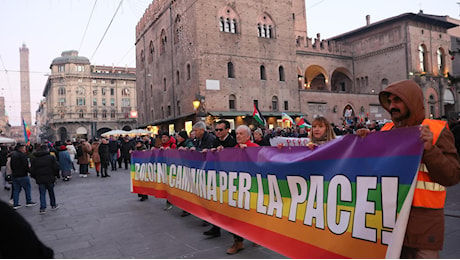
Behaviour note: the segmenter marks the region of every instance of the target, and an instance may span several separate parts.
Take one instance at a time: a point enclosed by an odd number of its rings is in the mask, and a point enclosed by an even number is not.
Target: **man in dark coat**
[[[131,151],[134,150],[135,144],[130,140],[129,136],[125,136],[123,139],[120,150],[122,159],[125,165],[125,169],[128,169],[128,164],[130,164]]]
[[[19,203],[19,195],[22,188],[24,189],[26,198],[26,206],[28,207],[37,205],[37,203],[32,201],[31,196],[31,190],[30,179],[28,175],[30,171],[28,159],[26,155],[26,147],[22,144],[18,144],[15,149],[11,156],[11,167],[13,179],[13,208],[16,209],[22,207]]]
[[[47,190],[50,198],[51,209],[55,210],[60,207],[56,204],[54,189],[54,184],[56,180],[56,177],[59,178],[59,165],[55,156],[51,155],[49,149],[46,145],[42,145],[34,154],[36,158],[31,161],[31,175],[36,181],[39,187],[40,199],[40,214],[46,213],[46,192]]]

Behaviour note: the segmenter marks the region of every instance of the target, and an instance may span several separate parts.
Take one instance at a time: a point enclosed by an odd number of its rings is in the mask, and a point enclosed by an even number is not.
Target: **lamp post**
[[[205,101],[205,97],[200,95],[201,94],[197,94],[195,95],[195,99],[192,103],[193,107],[196,112],[196,116],[199,117],[204,121],[207,114],[206,111]]]

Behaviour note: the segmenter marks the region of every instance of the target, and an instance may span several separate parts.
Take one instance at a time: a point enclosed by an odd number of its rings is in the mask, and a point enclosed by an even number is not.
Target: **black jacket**
[[[55,157],[51,155],[48,149],[41,149],[34,153],[35,157],[31,163],[31,176],[35,179],[37,184],[47,184],[56,182],[56,177],[60,178],[59,177],[59,165]]]
[[[12,153],[11,158],[11,166],[13,178],[26,177],[27,177],[30,170],[27,156],[25,154],[17,150]]]
[[[119,148],[119,142],[116,140],[110,140],[108,144],[109,148],[109,152],[112,153],[117,153]]]
[[[201,139],[195,138],[193,141],[193,146],[196,147],[196,150],[200,151],[204,149],[208,149],[213,148],[213,145],[216,138],[216,136],[205,131],[204,134]]]
[[[109,151],[110,147],[110,144],[106,144],[102,143],[99,146],[98,152],[99,152],[101,164],[109,164],[110,160],[110,155]]]

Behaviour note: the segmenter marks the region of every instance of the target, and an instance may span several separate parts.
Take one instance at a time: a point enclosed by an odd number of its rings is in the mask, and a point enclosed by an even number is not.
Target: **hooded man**
[[[392,122],[384,125],[380,131],[385,131],[397,128],[420,126],[420,137],[424,145],[422,160],[420,164],[414,196],[404,239],[401,258],[439,258],[439,250],[442,250],[444,235],[444,206],[446,195],[446,186],[456,185],[460,180],[460,167],[459,158],[454,143],[454,138],[445,121],[425,119],[425,113],[423,93],[419,85],[412,80],[403,80],[390,85],[379,94],[380,105],[391,114]],[[365,137],[364,134],[357,134]]]

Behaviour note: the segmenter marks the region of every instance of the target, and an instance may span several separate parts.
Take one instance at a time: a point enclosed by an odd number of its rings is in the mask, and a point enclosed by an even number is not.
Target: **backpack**
[[[81,146],[81,145],[77,147],[77,149],[76,153],[77,157],[79,157],[83,156],[83,150]]]

